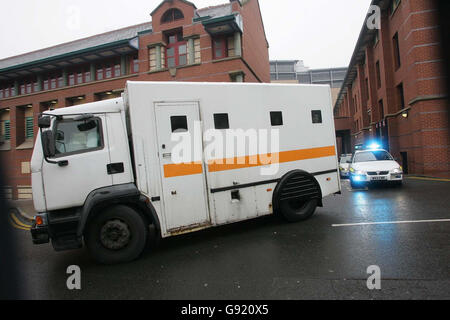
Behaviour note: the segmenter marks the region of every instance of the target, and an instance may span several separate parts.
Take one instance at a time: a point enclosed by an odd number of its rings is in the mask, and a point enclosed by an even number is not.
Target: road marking
[[[12,213],[10,213],[10,221],[13,227],[17,228],[18,229],[25,230],[29,230],[31,229],[31,225],[28,225],[23,223]]]
[[[396,224],[420,223],[427,223],[446,222],[450,222],[450,219],[437,219],[435,220],[422,220],[402,221],[381,222],[356,223],[344,224],[333,224],[332,227],[341,227],[354,226],[375,225]]]
[[[446,182],[450,182],[450,179],[439,178],[435,178],[419,177],[410,176],[406,178],[409,179],[423,180],[428,181],[437,181]]]

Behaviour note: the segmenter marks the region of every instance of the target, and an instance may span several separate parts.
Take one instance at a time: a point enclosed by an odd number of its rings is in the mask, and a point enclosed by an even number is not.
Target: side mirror
[[[64,141],[65,137],[64,136],[64,132],[60,130],[58,130],[57,129],[56,134],[55,140],[58,141]]]
[[[43,129],[48,128],[51,126],[51,117],[49,116],[40,116],[38,120],[38,127]]]
[[[97,127],[97,125],[96,121],[92,120],[90,120],[78,125],[77,128],[78,126],[79,131],[84,132],[91,130]]]
[[[46,158],[55,156],[56,152],[55,142],[53,133],[51,130],[47,130],[42,132],[42,139],[43,151],[44,155]]]

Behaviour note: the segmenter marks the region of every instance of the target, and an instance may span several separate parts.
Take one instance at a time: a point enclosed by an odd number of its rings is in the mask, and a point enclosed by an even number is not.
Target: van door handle
[[[121,173],[125,172],[124,171],[124,164],[122,163],[112,163],[107,165],[107,173],[110,175]]]
[[[68,166],[69,162],[68,160],[61,160],[63,161],[59,161],[57,162],[58,166],[62,167],[67,166]]]
[[[171,157],[171,153],[163,153],[163,158],[170,158]]]

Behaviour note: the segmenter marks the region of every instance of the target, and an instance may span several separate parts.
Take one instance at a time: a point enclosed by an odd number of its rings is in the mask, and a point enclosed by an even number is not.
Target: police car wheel
[[[280,210],[283,218],[289,222],[297,222],[306,220],[311,217],[314,213],[319,202],[319,199],[311,199],[302,201],[293,199],[295,200],[286,200],[280,202]]]
[[[102,264],[114,264],[132,261],[139,257],[146,245],[148,230],[146,223],[140,214],[130,207],[122,205],[118,205],[106,209],[93,218],[88,224],[85,235],[85,243],[93,259]]]

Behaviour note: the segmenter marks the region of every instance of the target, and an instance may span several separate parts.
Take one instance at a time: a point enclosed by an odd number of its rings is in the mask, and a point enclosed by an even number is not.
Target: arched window
[[[161,23],[165,23],[174,22],[172,21],[183,19],[184,17],[183,13],[178,9],[170,9],[166,11],[162,17],[161,22]]]

